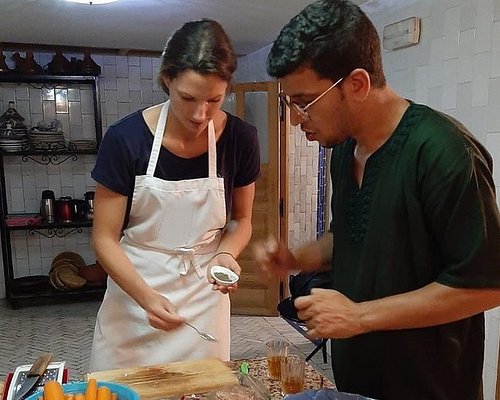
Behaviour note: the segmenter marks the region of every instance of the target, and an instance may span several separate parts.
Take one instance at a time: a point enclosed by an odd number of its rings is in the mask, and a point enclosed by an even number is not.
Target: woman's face
[[[207,127],[209,122],[220,109],[228,87],[228,82],[214,74],[208,74],[202,75],[192,70],[188,70],[181,73],[174,79],[164,78],[165,85],[168,87],[170,94],[170,109],[176,119],[185,127],[188,132],[197,133],[204,131]]]

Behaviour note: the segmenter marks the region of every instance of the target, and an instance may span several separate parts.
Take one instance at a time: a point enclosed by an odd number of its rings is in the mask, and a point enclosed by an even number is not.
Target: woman
[[[229,326],[230,308],[228,292],[237,288],[216,285],[209,272],[213,265],[224,265],[240,276],[241,268],[235,260],[251,238],[251,218],[256,179],[260,168],[258,139],[255,128],[220,109],[236,66],[236,56],[227,34],[216,21],[206,20],[185,23],[169,40],[162,55],[158,81],[170,98],[167,102],[129,115],[109,128],[102,142],[92,176],[97,182],[94,211],[93,244],[99,261],[109,274],[108,287],[97,317],[90,366],[90,371],[157,364],[192,359],[214,357],[229,359]],[[216,337],[217,342],[205,342],[184,321]]]

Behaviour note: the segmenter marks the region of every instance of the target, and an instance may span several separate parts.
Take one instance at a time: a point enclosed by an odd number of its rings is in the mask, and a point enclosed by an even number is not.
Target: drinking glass
[[[287,340],[271,340],[266,343],[267,354],[268,372],[268,377],[273,380],[280,380],[281,359],[287,355],[290,344]]]
[[[305,371],[305,360],[301,356],[289,354],[281,359],[281,373],[280,378],[282,393],[283,395],[292,394],[298,393],[304,391]]]

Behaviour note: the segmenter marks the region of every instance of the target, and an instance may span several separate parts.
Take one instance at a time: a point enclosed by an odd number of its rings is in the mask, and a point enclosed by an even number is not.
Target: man
[[[484,345],[484,311],[500,305],[500,220],[495,198],[491,156],[460,123],[441,113],[403,98],[386,84],[378,35],[372,23],[357,5],[345,0],[322,0],[309,5],[283,28],[268,57],[268,74],[279,79],[283,90],[281,97],[290,109],[291,123],[300,126],[308,139],[333,148],[331,166],[332,188],[332,219],[330,231],[319,240],[293,252],[273,241],[255,246],[256,263],[263,273],[287,275],[291,269],[309,271],[332,266],[332,289],[313,289],[311,295],[298,298],[295,302],[299,317],[306,321],[311,338],[332,338],[332,359],[334,376],[339,390],[357,393],[379,399],[472,400],[480,398]]]

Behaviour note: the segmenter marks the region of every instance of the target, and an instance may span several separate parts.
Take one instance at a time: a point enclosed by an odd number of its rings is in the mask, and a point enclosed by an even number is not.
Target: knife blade
[[[35,361],[26,375],[26,379],[18,389],[14,397],[14,400],[20,400],[35,386],[39,379],[44,373],[52,358],[52,353],[42,353]]]

